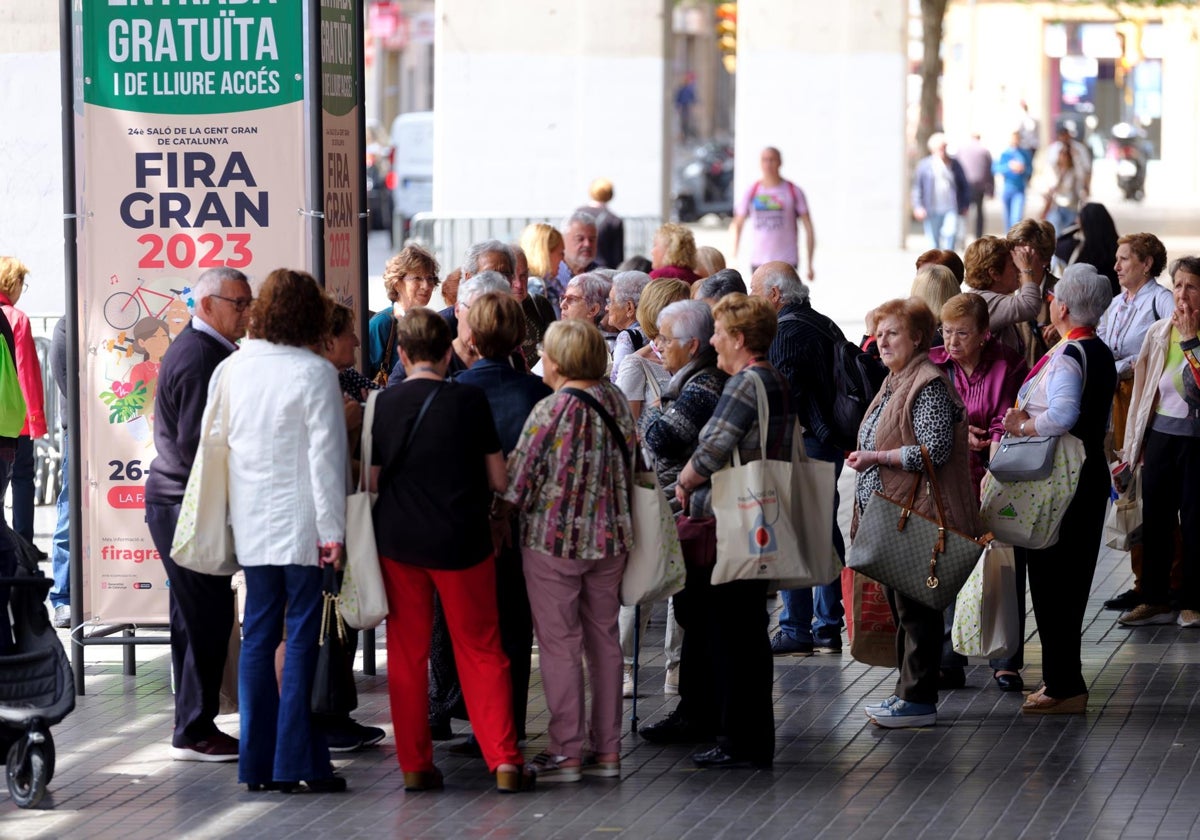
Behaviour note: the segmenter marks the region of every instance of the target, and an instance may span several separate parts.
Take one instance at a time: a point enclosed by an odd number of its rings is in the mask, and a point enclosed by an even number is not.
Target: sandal
[[[528,765],[539,781],[548,782],[579,782],[582,778],[582,772],[579,763],[567,765],[563,762],[576,761],[565,755],[553,755],[547,752],[543,752],[536,755]]]

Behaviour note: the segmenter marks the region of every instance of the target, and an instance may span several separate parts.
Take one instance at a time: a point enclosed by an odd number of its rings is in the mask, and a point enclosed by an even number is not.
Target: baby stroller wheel
[[[41,744],[32,745],[28,749],[25,762],[19,762],[19,744],[14,744],[10,749],[7,760],[6,773],[9,793],[20,808],[31,808],[39,804],[46,792],[46,787],[49,779],[45,754]]]
[[[48,729],[44,734],[44,740],[41,745],[41,749],[46,770],[46,785],[48,786],[53,779],[56,767],[56,754],[55,745],[51,734]]]

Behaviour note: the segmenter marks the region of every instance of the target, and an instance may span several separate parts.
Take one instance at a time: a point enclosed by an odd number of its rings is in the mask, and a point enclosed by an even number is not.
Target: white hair
[[[801,304],[809,300],[809,289],[800,279],[795,269],[784,263],[776,263],[762,273],[762,284],[764,293],[772,288],[778,289],[782,300],[784,304]]]
[[[473,303],[475,299],[489,292],[500,292],[506,294],[511,294],[511,283],[505,276],[496,271],[489,270],[478,273],[461,282],[458,293],[459,300],[469,305]]]
[[[220,293],[221,286],[225,281],[240,282],[248,282],[248,279],[244,273],[234,268],[224,267],[218,267],[207,270],[200,275],[192,289],[192,296],[196,306],[207,297]]]
[[[618,301],[623,303],[630,302],[637,304],[644,289],[651,281],[650,276],[644,272],[636,271],[623,271],[615,274],[612,279],[613,287],[616,291],[616,297]]]
[[[666,323],[670,322],[673,326],[673,337],[682,341],[699,340],[701,349],[709,343],[714,331],[714,322],[710,307],[701,300],[682,300],[671,303],[662,309],[657,320],[657,325],[661,333]]]

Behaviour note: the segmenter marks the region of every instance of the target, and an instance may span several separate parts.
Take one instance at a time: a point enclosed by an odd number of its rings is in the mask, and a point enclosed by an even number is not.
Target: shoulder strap
[[[394,462],[398,465],[403,461],[428,410],[435,399],[446,384],[443,380],[430,393],[425,399],[413,423],[410,427],[403,444]]]
[[[380,390],[371,390],[368,396],[365,407],[360,442],[360,471],[358,488],[359,492],[366,492],[370,486],[368,478],[371,465],[371,461],[373,441],[373,424],[376,400],[381,392]]]
[[[623,433],[613,417],[595,398],[581,389],[573,388],[564,388],[562,390],[584,403],[597,412],[606,425],[621,450],[626,463],[632,464],[632,457]]]

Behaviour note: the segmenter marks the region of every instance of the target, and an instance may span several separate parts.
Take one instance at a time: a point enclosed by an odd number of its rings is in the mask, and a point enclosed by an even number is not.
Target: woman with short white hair
[[[607,306],[608,310],[608,325],[618,332],[613,349],[612,381],[616,383],[622,360],[627,356],[641,349],[649,340],[638,321],[637,310],[643,289],[652,281],[649,275],[638,271],[624,271],[614,275]]]
[[[1061,339],[1035,366],[1018,394],[1024,409],[1010,408],[1003,419],[1005,433],[1016,436],[1059,435],[1070,433],[1084,443],[1085,457],[1075,494],[1062,519],[1057,543],[1040,550],[1014,548],[1027,564],[1031,596],[1043,652],[1043,687],[1028,696],[1021,711],[1031,714],[1085,713],[1089,691],[1080,666],[1082,627],[1099,549],[1110,485],[1104,442],[1117,377],[1112,352],[1096,334],[1096,328],[1111,299],[1110,281],[1089,264],[1080,263],[1067,267],[1050,304],[1050,318]]]

